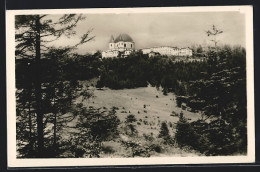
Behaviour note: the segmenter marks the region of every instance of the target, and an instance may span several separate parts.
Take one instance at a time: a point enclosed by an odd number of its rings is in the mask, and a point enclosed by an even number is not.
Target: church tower
[[[115,49],[115,41],[113,36],[112,34],[109,42],[109,49],[111,50]]]

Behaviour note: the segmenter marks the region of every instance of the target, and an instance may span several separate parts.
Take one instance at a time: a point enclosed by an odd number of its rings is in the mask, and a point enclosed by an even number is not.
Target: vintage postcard
[[[255,140],[254,125],[253,10],[252,6],[209,6],[207,7],[181,7],[90,9],[24,10],[7,10],[7,36],[7,87],[8,167],[80,166],[139,165],[180,164],[255,163]]]

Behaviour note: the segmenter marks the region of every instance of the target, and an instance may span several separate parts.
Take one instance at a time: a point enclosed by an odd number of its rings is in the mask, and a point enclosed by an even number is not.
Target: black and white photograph
[[[170,164],[236,163],[247,163],[254,162],[255,155],[254,114],[253,45],[253,11],[251,6],[218,6],[214,7],[173,7],[139,8],[78,9],[48,10],[7,10],[7,96],[8,166],[13,167],[120,165]]]

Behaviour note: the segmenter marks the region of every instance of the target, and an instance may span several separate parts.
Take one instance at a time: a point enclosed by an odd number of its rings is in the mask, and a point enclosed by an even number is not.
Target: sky
[[[90,53],[99,50],[108,50],[108,43],[112,34],[116,38],[120,33],[125,33],[132,37],[135,44],[136,49],[160,46],[165,46],[188,47],[199,44],[204,45],[209,44],[210,40],[204,31],[211,29],[213,24],[218,28],[224,32],[218,36],[219,43],[221,44],[240,45],[245,47],[245,14],[237,12],[194,12],[176,13],[172,13],[145,13],[103,14],[85,14],[86,19],[78,23],[76,30],[77,34],[73,38],[67,39],[69,38],[62,37],[59,41],[55,42],[55,45],[60,46],[66,46],[77,42],[82,35],[90,29],[93,29],[90,35],[95,36],[94,40],[78,47],[77,52],[81,54]]]

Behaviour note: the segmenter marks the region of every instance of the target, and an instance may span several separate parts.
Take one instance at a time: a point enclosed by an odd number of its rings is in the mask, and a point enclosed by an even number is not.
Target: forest
[[[171,57],[163,56],[148,57],[139,50],[124,58],[114,58],[102,59],[100,51],[93,54],[80,55],[72,51],[79,45],[92,41],[91,30],[82,36],[79,44],[60,48],[49,46],[48,41],[52,39],[58,39],[63,35],[70,37],[76,34],[72,29],[84,18],[80,15],[71,14],[62,16],[57,22],[48,19],[46,15],[16,16],[16,58],[15,62],[16,90],[16,122],[17,158],[25,158],[104,157],[105,154],[116,154],[116,150],[104,143],[113,143],[122,148],[120,157],[147,157],[154,156],[172,149],[185,150],[206,156],[247,154],[247,109],[246,86],[246,51],[242,46],[216,45],[203,49],[200,45],[194,54],[206,60],[190,62],[182,61],[174,61]],[[186,118],[184,112],[174,114],[178,119],[176,124],[161,121],[158,135],[139,134],[135,125],[139,125],[138,114],[129,114],[123,122],[118,116],[118,107],[106,108],[86,107],[82,101],[96,96],[87,88],[91,86],[101,90],[107,88],[114,90],[134,89],[141,87],[145,87],[149,85],[162,90],[164,97],[173,92],[176,97],[176,104],[179,108],[187,109],[191,112],[199,113],[201,117],[197,120],[191,121]],[[85,82],[95,79],[96,83]],[[171,135],[169,130],[174,130],[175,134]]]

